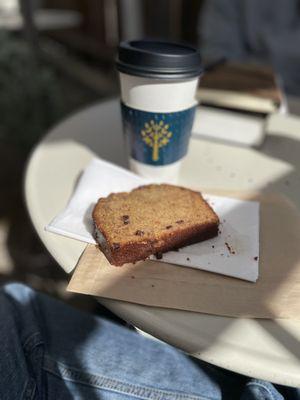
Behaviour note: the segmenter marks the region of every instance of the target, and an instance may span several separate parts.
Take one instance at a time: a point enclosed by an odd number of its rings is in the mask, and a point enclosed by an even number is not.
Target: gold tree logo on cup
[[[169,125],[164,123],[162,120],[158,122],[152,121],[145,123],[144,128],[141,132],[142,138],[146,145],[152,148],[152,161],[159,161],[159,149],[165,146],[169,143],[171,136],[172,138],[172,132],[168,131]]]

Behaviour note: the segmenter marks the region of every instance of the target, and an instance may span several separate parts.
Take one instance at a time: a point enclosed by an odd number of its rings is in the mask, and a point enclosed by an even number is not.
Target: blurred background
[[[300,93],[300,19],[299,2],[295,0],[267,0],[263,2],[255,0],[162,0],[158,2],[145,0],[0,0],[0,182],[1,186],[0,211],[0,283],[13,280],[23,281],[36,288],[53,294],[81,307],[96,307],[94,299],[67,294],[64,289],[68,278],[47,252],[32,228],[24,203],[22,181],[27,158],[35,145],[50,128],[71,113],[101,99],[118,95],[118,81],[114,63],[117,46],[120,40],[149,37],[183,41],[200,47],[205,65],[210,65],[223,59],[242,62],[253,62],[272,66],[282,79],[282,85],[288,97],[288,104],[291,111],[297,113]]]

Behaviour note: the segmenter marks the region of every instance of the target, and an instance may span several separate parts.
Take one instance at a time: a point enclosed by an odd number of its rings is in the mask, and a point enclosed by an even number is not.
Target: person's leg
[[[40,382],[43,358],[40,353],[41,349],[41,338],[38,332],[38,327],[34,326],[33,322],[29,317],[25,324],[23,322],[26,317],[20,318],[21,309],[15,306],[15,303],[11,296],[5,296],[5,289],[0,290],[0,399],[29,399],[34,398],[37,393],[37,386]],[[20,295],[24,295],[25,286],[11,286],[8,290],[18,291]],[[24,309],[30,305],[26,302]]]
[[[17,383],[22,377],[22,393],[24,382],[35,385],[31,392],[52,399],[82,398],[97,399],[181,399],[221,399],[221,391],[218,384],[203,370],[189,358],[167,345],[147,339],[134,332],[105,320],[80,312],[40,293],[35,292],[24,285],[12,284],[4,287],[0,293],[1,314],[0,319],[5,321],[0,339],[6,338],[5,346],[1,346],[6,356],[4,360],[1,355],[0,362],[1,371],[10,371],[1,390]],[[14,369],[9,365],[12,359],[14,363]],[[19,368],[20,359],[24,360],[21,368]],[[5,392],[2,392],[1,399],[5,397]],[[14,398],[23,398],[17,394]]]
[[[33,291],[23,285],[14,284],[5,286],[0,292],[0,318],[2,322],[0,332],[1,353],[0,362],[0,373],[5,379],[0,381],[0,399],[29,398],[65,399],[80,398],[110,400],[131,399],[164,399],[169,400],[230,399],[241,398],[244,383],[246,379],[192,359],[171,347],[162,343],[150,340],[125,328],[93,316],[78,311],[44,295]],[[258,385],[245,392],[243,399],[282,399],[271,384],[271,391]],[[14,388],[15,394],[11,396],[10,386]]]

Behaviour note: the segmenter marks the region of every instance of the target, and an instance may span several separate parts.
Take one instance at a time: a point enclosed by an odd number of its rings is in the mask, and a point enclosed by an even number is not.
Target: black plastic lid
[[[185,79],[200,76],[203,71],[200,54],[196,49],[188,45],[177,43],[164,41],[142,40],[134,40],[121,42],[118,49],[117,68],[119,71],[127,74],[150,78],[177,79]]]

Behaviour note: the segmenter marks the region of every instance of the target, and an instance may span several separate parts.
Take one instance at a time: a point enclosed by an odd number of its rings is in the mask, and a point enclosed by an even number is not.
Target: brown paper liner
[[[300,319],[300,216],[294,205],[281,195],[265,195],[261,196],[257,195],[230,196],[256,200],[260,201],[260,239],[259,278],[256,284],[199,270],[181,267],[160,262],[146,261],[117,267],[111,266],[96,246],[88,245],[80,258],[77,266],[68,287],[69,291],[125,301],[152,306],[177,309],[232,317],[279,318]]]

